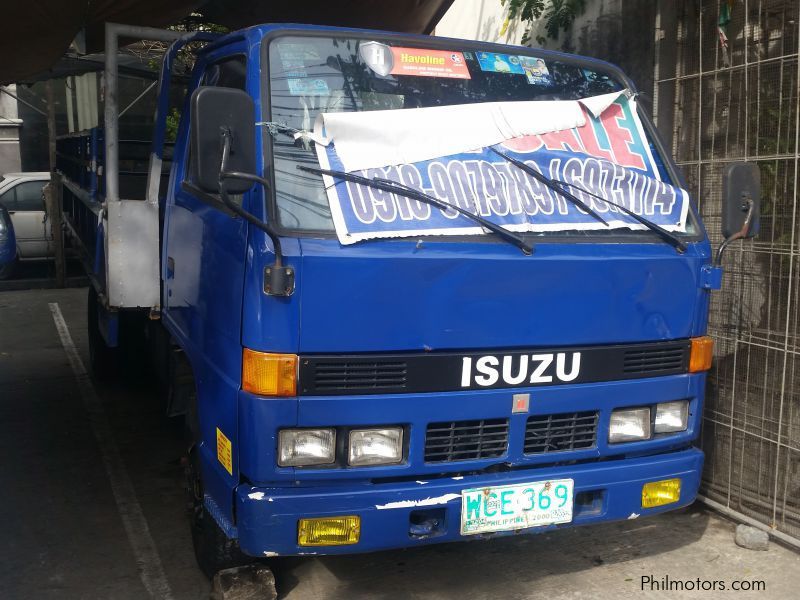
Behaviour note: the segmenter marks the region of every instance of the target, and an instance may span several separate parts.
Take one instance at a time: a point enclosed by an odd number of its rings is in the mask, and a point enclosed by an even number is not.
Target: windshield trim
[[[433,49],[451,49],[453,43],[468,45],[470,50],[505,53],[512,47],[539,57],[553,59],[568,64],[602,71],[616,78],[633,94],[638,93],[635,83],[616,65],[594,58],[529,47],[453,38],[367,30],[353,30],[345,28],[318,28],[312,29],[288,27],[267,31],[261,40],[261,92],[262,120],[272,120],[271,93],[271,79],[269,75],[270,51],[274,40],[285,37],[326,38],[340,36],[361,40],[374,40],[378,35],[380,39],[394,42],[423,43]],[[296,229],[282,226],[279,220],[272,139],[266,128],[261,128],[264,153],[264,176],[270,183],[270,189],[263,195],[267,203],[266,213],[277,234],[283,237],[329,239],[337,239],[336,231],[326,230]],[[549,232],[545,235],[519,234],[526,242],[538,244],[545,242],[568,243],[582,242],[593,243],[647,243],[665,243],[655,232],[640,230],[634,232],[622,229],[603,234],[588,232],[577,234],[574,230]],[[667,152],[659,133],[650,117],[643,109],[641,103],[637,103],[637,113],[672,182],[686,190],[686,183],[671,154]],[[488,241],[494,243],[504,243],[492,236],[458,235],[438,235],[434,236],[415,236],[379,239],[366,242],[422,240],[427,241]],[[697,212],[696,203],[690,195],[687,219],[695,229],[695,233],[675,233],[686,244],[706,241],[707,233]]]

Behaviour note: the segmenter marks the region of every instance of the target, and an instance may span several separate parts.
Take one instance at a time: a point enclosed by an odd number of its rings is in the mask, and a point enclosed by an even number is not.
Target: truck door
[[[186,131],[182,147],[175,150],[182,153],[177,169],[176,187],[169,211],[167,258],[164,287],[166,292],[164,303],[166,308],[173,309],[172,316],[182,320],[183,308],[196,307],[204,286],[209,284],[206,277],[219,283],[231,273],[214,268],[232,249],[223,241],[228,234],[241,239],[242,251],[246,229],[240,220],[235,220],[218,210],[208,210],[210,204],[222,204],[220,200],[195,188],[191,180],[193,158],[190,154]],[[244,90],[246,78],[246,59],[244,55],[233,55],[212,62],[206,66],[200,80],[200,86],[230,87]],[[219,253],[213,252],[214,246],[219,246]]]
[[[173,160],[172,187],[165,206],[165,237],[163,247],[163,296],[162,322],[189,359],[196,382],[196,409],[198,430],[193,434],[199,454],[204,487],[227,518],[233,517],[231,489],[238,483],[237,434],[238,423],[237,410],[242,353],[241,340],[242,310],[248,228],[246,221],[231,216],[217,195],[204,192],[192,182],[193,167],[189,141],[188,102],[179,131]],[[246,47],[242,42],[235,49],[227,47],[206,55],[197,67],[199,84],[245,89],[247,81]],[[216,431],[222,432],[233,445],[233,461],[226,464],[219,462],[216,450]],[[234,196],[234,201],[247,201],[252,191],[242,196]],[[250,94],[256,94],[257,82],[253,82]]]
[[[232,463],[223,466],[216,453],[216,432],[220,431],[237,447],[237,410],[242,350],[241,340],[242,306],[248,230],[246,220],[232,217],[217,195],[204,192],[193,183],[187,103],[179,131],[173,162],[172,185],[165,208],[165,236],[162,254],[164,290],[162,322],[189,359],[196,382],[196,407],[199,430],[195,434],[199,451],[204,488],[215,500],[222,513],[231,518],[233,514],[231,489],[238,483],[238,461],[235,454]],[[199,84],[242,89],[248,88],[246,46],[242,43],[234,47],[225,47],[207,55],[196,68],[200,71]],[[234,201],[242,201],[249,194],[234,197]]]

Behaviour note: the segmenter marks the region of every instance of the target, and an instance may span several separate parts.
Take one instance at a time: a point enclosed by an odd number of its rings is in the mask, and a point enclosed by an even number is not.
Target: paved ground
[[[0,598],[31,599],[113,598],[122,600],[148,598],[147,587],[154,590],[152,565],[136,563],[144,541],[152,540],[152,556],[163,574],[164,592],[177,600],[208,598],[209,585],[194,564],[184,509],[178,427],[164,420],[152,389],[143,381],[138,387],[78,385],[48,304],[57,303],[79,355],[86,364],[85,289],[0,292],[0,515]],[[733,544],[733,524],[699,508],[688,513],[554,533],[361,556],[281,560],[276,566],[279,594],[288,600],[369,598],[379,600],[414,598],[467,600],[491,598],[745,598],[796,599],[800,585],[800,555],[774,544],[765,552],[744,551]],[[655,582],[723,582],[727,589],[736,581],[764,581],[765,591],[751,592],[713,592],[659,591],[641,582],[648,575]],[[108,439],[101,434],[106,425],[113,435]],[[97,400],[87,404],[87,392]]]

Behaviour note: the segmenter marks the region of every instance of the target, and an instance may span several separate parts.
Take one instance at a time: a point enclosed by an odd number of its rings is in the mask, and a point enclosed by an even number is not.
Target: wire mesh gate
[[[684,173],[689,191],[698,204],[715,248],[721,241],[721,184],[725,164],[740,160],[755,161],[760,167],[762,186],[761,236],[727,251],[723,289],[713,295],[710,330],[716,341],[715,366],[710,374],[702,438],[706,459],[702,492],[707,498],[800,541],[800,259],[800,208],[798,201],[800,114],[800,75],[798,71],[800,0],[692,0],[683,2],[662,2],[657,21],[654,113],[660,129],[671,139],[673,152]]]

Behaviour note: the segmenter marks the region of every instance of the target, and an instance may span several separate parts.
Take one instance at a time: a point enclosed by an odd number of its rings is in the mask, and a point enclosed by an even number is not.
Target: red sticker
[[[463,54],[459,52],[398,47],[392,47],[391,51],[393,59],[393,65],[390,73],[396,75],[411,75],[433,77],[471,79]]]

